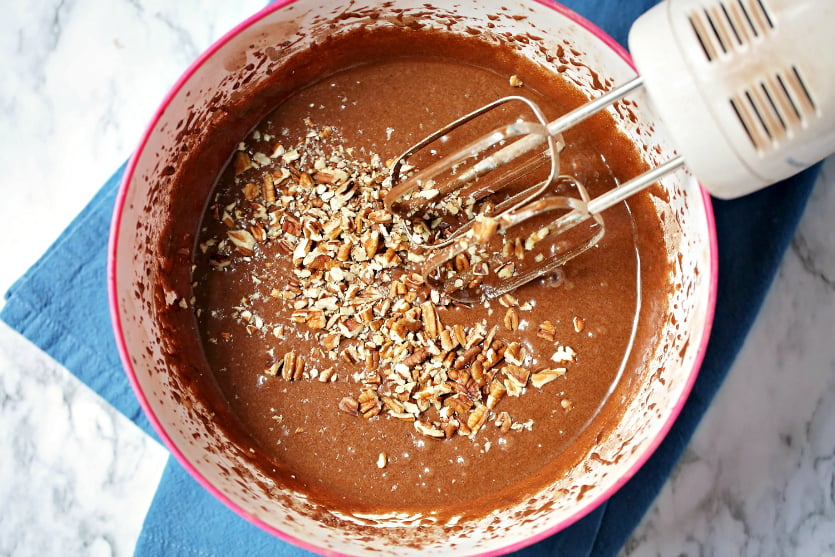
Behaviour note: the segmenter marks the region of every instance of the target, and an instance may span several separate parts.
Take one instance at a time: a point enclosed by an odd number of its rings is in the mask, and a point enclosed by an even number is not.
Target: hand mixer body
[[[835,2],[824,0],[668,0],[643,14],[634,24],[629,35],[630,50],[652,104],[700,183],[714,196],[722,198],[737,197],[791,176],[835,151],[835,32]]]

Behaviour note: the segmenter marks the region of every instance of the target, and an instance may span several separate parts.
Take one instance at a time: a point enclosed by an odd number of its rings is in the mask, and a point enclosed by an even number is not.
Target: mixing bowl
[[[556,68],[590,97],[635,75],[626,52],[591,23],[551,2],[474,0],[433,1],[431,9],[423,1],[394,0],[386,3],[358,0],[343,6],[311,0],[278,1],[238,26],[197,59],[163,100],[130,162],[116,203],[110,242],[108,276],[112,317],[119,353],[141,405],[169,450],[199,483],[239,515],[281,539],[320,553],[367,554],[395,552],[402,556],[431,552],[460,555],[505,553],[532,543],[568,527],[617,491],[652,454],[678,414],[695,379],[705,350],[715,302],[716,248],[710,201],[690,174],[682,172],[663,178],[663,193],[653,197],[672,271],[669,301],[644,363],[624,373],[609,398],[621,407],[616,423],[591,423],[585,433],[595,442],[576,457],[578,464],[532,497],[474,521],[438,521],[432,517],[392,513],[386,516],[355,516],[330,510],[255,464],[242,434],[228,420],[222,427],[217,418],[227,412],[223,397],[212,385],[189,302],[194,238],[213,185],[237,143],[287,90],[315,77],[316,68],[286,69],[293,56],[320,43],[326,37],[362,27],[369,29],[413,25],[480,37],[520,52],[538,64]],[[622,130],[635,142],[650,165],[666,160],[675,150],[646,100],[640,96],[610,111]]]

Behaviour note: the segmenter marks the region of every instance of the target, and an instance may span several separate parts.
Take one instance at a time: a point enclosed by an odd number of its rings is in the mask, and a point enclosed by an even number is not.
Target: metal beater
[[[642,15],[630,29],[629,46],[639,76],[549,123],[534,102],[520,96],[502,98],[458,119],[410,148],[396,160],[391,170],[392,189],[386,198],[386,207],[406,221],[413,239],[425,255],[421,270],[427,283],[460,301],[473,302],[499,296],[555,269],[598,243],[606,231],[601,213],[686,164],[707,191],[719,198],[738,197],[793,175],[835,151],[835,2],[828,0],[667,0]],[[592,199],[577,179],[559,174],[561,133],[642,87],[682,154]],[[519,105],[529,116],[499,127],[454,153],[408,175],[411,160],[472,121],[510,105]]]

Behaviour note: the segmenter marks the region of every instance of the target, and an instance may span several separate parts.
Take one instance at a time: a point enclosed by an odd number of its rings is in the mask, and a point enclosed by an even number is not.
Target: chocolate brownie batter
[[[334,59],[334,66],[287,97],[241,143],[218,182],[202,222],[194,264],[194,301],[206,356],[233,413],[245,424],[266,469],[289,474],[304,485],[313,499],[348,512],[419,512],[478,516],[522,499],[575,462],[589,425],[617,417],[617,389],[627,385],[631,368],[640,364],[666,300],[668,264],[652,204],[641,195],[605,213],[606,235],[598,246],[567,264],[559,273],[530,283],[509,295],[472,306],[458,304],[424,286],[417,273],[422,257],[403,233],[402,223],[383,210],[382,199],[389,187],[387,162],[432,130],[485,103],[510,94],[523,94],[539,103],[550,118],[586,101],[582,95],[558,76],[477,40],[434,35],[413,29],[370,37],[361,33],[322,45],[316,59]],[[584,183],[593,196],[643,171],[643,165],[633,145],[620,135],[610,117],[603,114],[567,132],[560,167]],[[362,44],[362,56],[349,66],[339,54]]]

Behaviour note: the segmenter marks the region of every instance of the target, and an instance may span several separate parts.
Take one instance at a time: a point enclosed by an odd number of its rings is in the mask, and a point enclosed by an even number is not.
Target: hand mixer
[[[408,221],[410,233],[426,252],[422,272],[427,283],[460,301],[471,302],[499,296],[550,272],[598,243],[605,231],[602,212],[686,164],[706,190],[720,199],[741,196],[793,175],[835,151],[835,0],[667,0],[642,15],[629,30],[629,47],[639,76],[549,123],[536,104],[521,96],[504,97],[458,119],[407,150],[392,165],[392,189],[386,198],[386,208]],[[559,153],[563,147],[561,133],[642,87],[682,156],[677,156],[591,200],[581,182],[559,174]],[[411,160],[471,121],[511,104],[520,104],[533,117],[504,125],[407,177]],[[496,202],[488,199],[507,188],[508,194]],[[533,180],[537,171],[548,175]],[[449,226],[453,215],[459,225]]]

